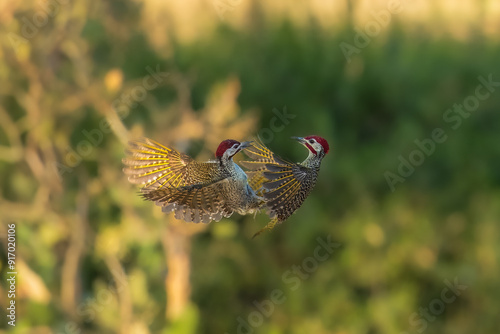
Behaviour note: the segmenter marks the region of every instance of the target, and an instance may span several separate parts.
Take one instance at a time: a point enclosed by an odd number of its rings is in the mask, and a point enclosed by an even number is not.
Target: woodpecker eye
[[[237,148],[238,146],[238,144],[234,144],[233,147],[233,148]]]
[[[310,139],[308,142],[311,144],[313,144],[315,142],[314,139]]]

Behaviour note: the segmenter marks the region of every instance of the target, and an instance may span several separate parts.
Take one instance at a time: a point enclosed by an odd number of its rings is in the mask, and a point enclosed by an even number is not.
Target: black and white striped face
[[[311,153],[316,156],[324,156],[329,150],[329,146],[327,142],[324,138],[317,136],[309,136],[305,137],[292,137],[292,138],[297,140],[298,141],[308,148]]]

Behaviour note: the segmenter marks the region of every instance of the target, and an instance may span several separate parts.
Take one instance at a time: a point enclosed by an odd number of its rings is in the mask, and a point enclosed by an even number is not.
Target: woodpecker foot
[[[252,240],[253,239],[262,233],[267,230],[272,230],[278,222],[277,218],[273,219],[263,228],[257,232],[252,236]]]

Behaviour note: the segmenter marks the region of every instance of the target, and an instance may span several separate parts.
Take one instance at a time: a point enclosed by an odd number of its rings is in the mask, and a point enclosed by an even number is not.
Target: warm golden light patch
[[[121,89],[123,81],[123,72],[119,69],[115,68],[107,72],[105,76],[104,81],[106,88],[110,93],[114,93]]]
[[[414,258],[416,263],[421,267],[427,269],[429,269],[433,267],[435,262],[436,262],[436,256],[434,252],[430,248],[426,247],[419,247],[414,254]]]
[[[382,245],[385,239],[385,235],[381,227],[378,224],[372,223],[367,224],[364,229],[364,234],[366,239],[369,244],[375,247],[378,247]]]

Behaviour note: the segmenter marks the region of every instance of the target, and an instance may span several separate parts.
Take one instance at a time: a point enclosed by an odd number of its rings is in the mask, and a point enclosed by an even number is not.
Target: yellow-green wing
[[[248,183],[253,190],[261,197],[265,189],[261,186],[269,180],[263,174],[267,171],[266,164],[274,164],[278,163],[285,164],[290,164],[290,163],[279,157],[267,148],[264,144],[259,141],[255,141],[252,146],[244,150],[247,156],[251,158],[252,160],[239,161],[240,164],[247,169]]]
[[[257,142],[251,147],[245,149],[245,153],[253,160],[239,162],[249,170],[250,179],[249,184],[254,184],[259,187],[254,189],[260,190],[265,198],[270,217],[278,219],[278,223],[287,219],[303,202],[309,192],[311,170],[307,167],[286,161],[269,150],[264,144]]]
[[[187,155],[179,152],[174,149],[166,147],[155,141],[147,138],[129,142],[129,146],[126,152],[127,156],[122,160],[126,167],[123,170],[131,183],[143,185],[149,189],[158,189],[164,187],[179,187],[208,182],[214,178],[221,178],[217,164],[214,162],[197,162]]]

